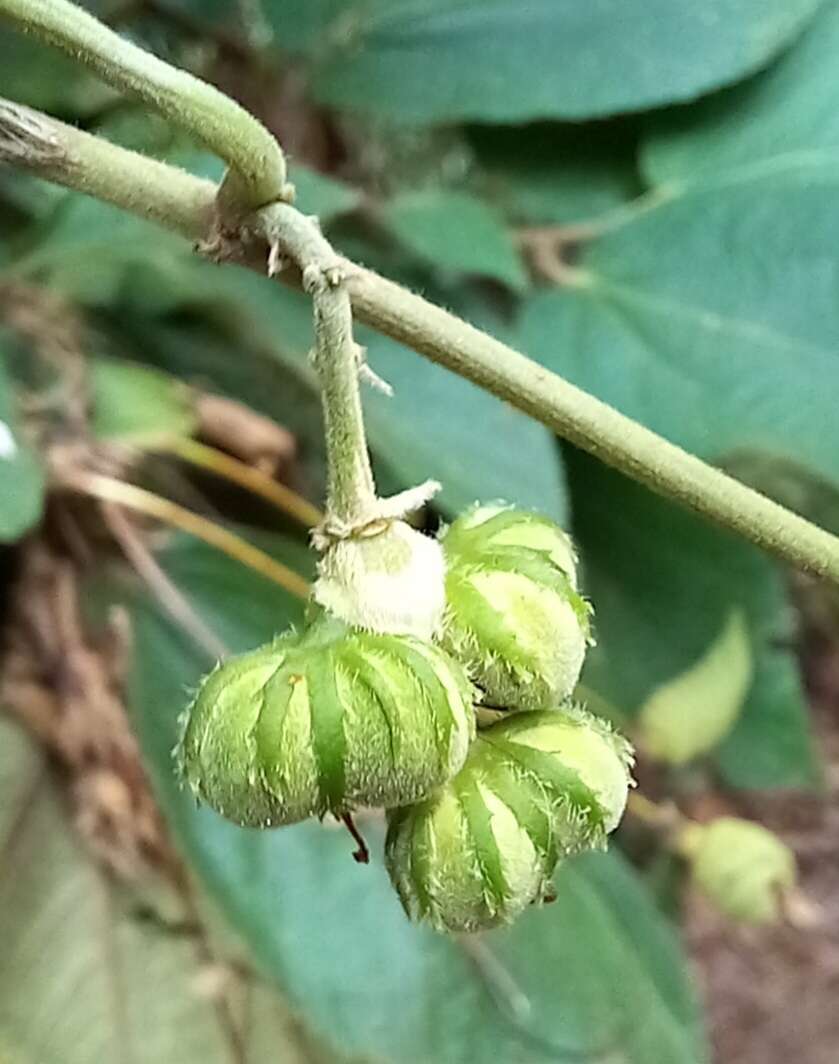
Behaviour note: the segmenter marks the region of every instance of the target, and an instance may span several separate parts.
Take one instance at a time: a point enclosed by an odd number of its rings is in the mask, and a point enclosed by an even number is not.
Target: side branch
[[[227,162],[231,172],[223,185],[227,205],[253,210],[276,201],[293,199],[293,189],[287,184],[285,157],[274,136],[252,115],[214,87],[187,72],[174,67],[120,36],[87,12],[66,0],[0,0],[0,13],[22,30],[67,53],[75,60],[85,64],[109,85],[141,99]]]
[[[839,539],[672,444],[509,347],[418,296],[368,270],[343,261],[353,308],[359,319],[502,398],[593,455],[660,494],[673,499],[801,569],[826,578],[839,586]],[[207,182],[78,131],[28,109],[0,102],[0,159],[71,188],[83,191],[162,224],[194,241],[211,242],[215,187]],[[225,256],[264,271],[267,256],[266,241],[276,234],[284,251],[293,262],[316,260],[327,251],[314,222],[282,205],[249,221],[250,232],[261,234],[258,247],[247,247],[247,240],[228,240]]]

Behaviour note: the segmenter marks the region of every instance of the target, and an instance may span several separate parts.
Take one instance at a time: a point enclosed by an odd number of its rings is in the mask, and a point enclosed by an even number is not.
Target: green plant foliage
[[[839,319],[839,0],[175,0],[142,4],[88,0],[121,33],[231,91],[282,140],[301,212],[317,216],[337,251],[425,294],[691,452],[839,533],[839,419],[835,418]],[[556,877],[557,903],[467,943],[407,923],[382,865],[383,816],[358,815],[375,859],[365,868],[352,862],[353,841],[333,822],[259,832],[226,823],[178,787],[172,756],[182,712],[210,662],[138,580],[123,572],[101,524],[86,533],[98,504],[63,493],[50,503],[50,536],[62,535],[69,510],[93,558],[83,603],[93,617],[112,604],[128,606],[134,634],[128,701],[148,773],[198,894],[239,936],[237,955],[271,979],[272,989],[236,974],[236,1010],[248,1038],[232,1049],[214,1004],[194,991],[207,977],[195,939],[136,916],[136,896],[112,883],[81,849],[52,769],[12,726],[0,724],[0,1059],[18,1064],[92,1064],[101,1060],[307,1064],[344,1059],[391,1064],[535,1064],[581,1060],[614,1064],[705,1064],[709,1055],[686,964],[670,928],[618,847],[639,855],[631,825],[612,841],[612,852],[568,859]],[[382,495],[434,478],[443,485],[432,506],[449,523],[477,500],[503,500],[563,523],[579,548],[579,590],[597,609],[578,697],[638,740],[642,789],[650,754],[665,760],[674,798],[693,785],[814,789],[822,779],[795,650],[814,650],[791,605],[786,575],[763,554],[570,448],[516,408],[360,324],[355,329],[370,369],[394,388],[393,398],[364,385],[368,437]],[[296,449],[278,475],[320,505],[326,481],[320,398],[311,360],[311,300],[301,292],[234,266],[214,266],[165,229],[7,168],[0,175],[0,317],[15,341],[0,352],[0,540],[15,575],[43,515],[46,464],[113,453],[197,431],[192,397],[207,391],[238,400],[292,432]],[[219,182],[225,167],[135,100],[125,100],[64,56],[0,25],[0,94]],[[303,619],[304,603],[205,546],[176,535],[155,556],[201,620],[232,653],[253,648]],[[230,527],[309,579],[315,566],[304,532],[243,489],[161,453],[132,468],[132,478]],[[676,913],[676,859],[652,838],[650,860]],[[69,377],[87,408],[89,433],[62,409]],[[748,885],[742,853],[725,837],[722,869]]]
[[[354,209],[360,203],[360,195],[359,191],[332,177],[320,173],[308,167],[296,163],[292,165],[291,174],[296,192],[295,203],[301,211],[318,216],[322,223],[326,223],[336,217]]]
[[[782,464],[790,478],[796,468],[836,488],[836,444],[829,391],[819,383],[832,378],[837,321],[832,270],[836,258],[831,190],[834,166],[812,133],[829,138],[830,124],[819,118],[824,96],[812,86],[829,82],[827,39],[837,18],[831,4],[812,33],[770,72],[685,114],[647,144],[646,172],[664,183],[676,181],[671,199],[585,246],[577,264],[584,273],[579,288],[535,297],[522,316],[521,344],[531,354],[693,452],[717,462],[749,454],[751,463]],[[741,546],[698,524],[692,533],[685,525],[685,543],[668,585],[660,567],[678,542],[662,523],[650,526],[659,545],[648,560],[656,575],[644,583],[635,526],[623,523],[619,543],[629,539],[635,546],[597,559],[590,557],[590,592],[597,601],[600,640],[606,645],[610,630],[625,649],[599,652],[624,679],[611,693],[633,710],[669,675],[659,653],[670,660],[670,677],[682,671],[702,650],[681,618],[667,641],[652,637],[677,595],[693,592],[706,614],[713,600],[699,590],[711,580],[709,558],[733,550],[742,556],[740,584],[729,577],[715,597],[717,632],[723,621],[722,602],[735,606],[748,585],[752,595],[773,586],[770,616],[778,618],[783,599],[765,562]],[[802,728],[801,694],[791,660],[766,649],[757,652],[756,674],[743,717],[719,755],[727,777],[744,785],[798,784],[813,777],[811,751]],[[627,604],[651,600],[647,644],[643,624],[619,633],[603,597],[619,570]],[[593,506],[591,480],[579,495],[578,521],[607,509]],[[647,513],[669,508],[633,492]],[[601,563],[613,574],[605,585],[597,583]],[[705,188],[695,183],[695,174],[712,182]],[[589,520],[594,541],[603,541]]]
[[[741,711],[752,680],[752,651],[746,622],[741,609],[733,609],[726,618],[722,628],[702,655],[686,670],[655,688],[644,702],[638,713],[638,742],[650,756],[672,764],[680,765],[715,749],[731,730]]]
[[[582,118],[638,109],[687,98],[731,82],[763,65],[808,22],[819,0],[708,0],[700,6],[684,0],[603,0],[582,5],[576,0],[457,0],[371,0],[370,4],[322,2],[306,13],[310,0],[284,4],[273,1],[280,45],[284,26],[305,18],[308,32],[296,34],[299,45],[309,45],[322,59],[314,89],[322,100],[341,108],[356,108],[410,123],[460,120],[517,121],[545,117]]]
[[[138,364],[111,359],[98,359],[91,364],[92,410],[93,430],[100,438],[138,444],[160,441],[173,437],[191,436],[196,430],[197,422],[189,390],[178,380],[160,372]]]
[[[534,296],[524,310],[519,336],[524,351],[691,452],[718,463],[741,449],[781,457],[836,482],[839,423],[833,415],[832,393],[822,385],[835,370],[834,338],[839,326],[834,274],[839,265],[839,235],[832,189],[838,177],[824,166],[817,175],[766,174],[720,187],[698,187],[646,212],[586,245],[579,259],[579,286]]]
[[[444,486],[436,501],[452,517],[478,499],[497,499],[537,508],[560,522],[565,518],[567,501],[560,453],[551,434],[516,410],[445,369],[429,363],[411,351],[381,335],[363,334],[369,363],[395,390],[391,398],[367,388],[364,397],[371,444],[400,482],[411,484],[430,476]]]
[[[157,1064],[162,1061],[202,1064],[318,1064],[287,1011],[269,990],[252,979],[237,989],[231,971],[224,997],[235,988],[248,1023],[226,1014],[212,994],[199,992],[201,981],[212,978],[212,958],[201,941],[179,930],[177,914],[145,917],[149,902],[122,889],[84,851],[70,829],[65,799],[47,769],[43,755],[13,722],[0,718],[0,932],[3,942],[3,963],[0,967],[0,1054],[3,1060],[20,1064],[91,1064],[95,1061],[129,1059],[137,1064]]]
[[[108,303],[154,316],[151,322],[137,322],[139,331],[133,343],[128,336],[129,323],[120,315],[118,341],[121,351],[135,361],[150,361],[165,372],[190,380],[211,380],[222,390],[249,403],[312,440],[319,436],[316,391],[307,356],[312,342],[310,313],[304,296],[234,267],[220,268],[195,260],[186,244],[164,233],[159,244],[157,228],[95,201],[73,198],[63,203],[24,263],[25,270],[69,296],[99,308]],[[541,509],[560,521],[565,517],[564,489],[560,458],[551,434],[529,418],[480,389],[384,337],[358,329],[359,340],[367,345],[370,365],[395,388],[392,399],[365,388],[371,447],[404,484],[435,477],[445,485],[439,501],[451,514],[480,498],[497,498]],[[191,333],[177,340],[160,328],[165,316],[189,308],[222,323],[231,341],[248,352],[247,360],[236,359],[216,340],[195,342]],[[489,321],[498,332],[503,327],[497,315],[473,300],[467,307],[476,320]],[[288,378],[264,367],[265,358],[276,360],[292,377]],[[77,270],[79,258],[92,261],[91,269]],[[301,387],[309,400],[301,406]],[[266,373],[275,380],[259,382]],[[519,458],[528,455],[524,468]]]
[[[484,202],[465,193],[438,189],[401,193],[383,207],[383,220],[397,238],[418,258],[443,274],[483,276],[493,278],[518,291],[527,288],[527,280],[521,260],[503,220]]]
[[[567,224],[595,218],[619,207],[641,191],[635,160],[636,148],[634,130],[624,122],[605,122],[594,124],[568,124],[543,122],[522,126],[476,126],[469,129],[469,139],[475,153],[476,181],[489,197],[498,202],[514,221],[533,224]]]
[[[584,561],[582,584],[597,606],[595,633],[598,645],[589,652],[582,682],[632,717],[655,691],[676,676],[687,674],[723,631],[732,610],[741,611],[747,625],[753,678],[735,727],[718,751],[718,763],[731,784],[747,787],[799,787],[815,784],[819,776],[797,666],[785,643],[789,641],[791,624],[781,581],[772,564],[760,552],[662,500],[574,451],[567,456],[571,477],[575,533]],[[705,676],[707,697],[719,697],[718,676]],[[697,684],[690,692],[695,714],[703,693]],[[682,698],[681,710],[690,712]]]
[[[231,651],[244,651],[256,646],[289,627],[302,622],[304,604],[282,589],[266,583],[265,578],[249,569],[223,559],[214,549],[183,536],[172,541],[158,559],[176,585],[187,591],[190,604]],[[313,555],[302,542],[277,534],[248,529],[243,534],[258,547],[307,578],[313,577]]]
[[[0,350],[0,543],[12,542],[27,532],[41,518],[45,480],[44,473],[35,451],[26,443],[21,434],[19,417],[12,379],[7,368],[5,356]]]
[[[560,457],[553,436],[541,426],[469,382],[427,361],[397,342],[361,327],[355,331],[371,368],[394,389],[390,397],[367,385],[363,391],[369,439],[375,456],[403,486],[434,477],[444,486],[436,501],[451,515],[480,498],[504,500],[538,508],[560,521],[565,517],[565,489]],[[300,294],[260,283],[259,278],[227,269],[215,297],[229,299],[242,317],[243,333],[263,338],[264,349],[297,376],[311,377],[306,356],[311,344],[311,327],[305,302]],[[503,323],[481,303],[466,302],[465,309],[477,324],[491,322],[495,331],[503,330]],[[519,456],[529,456],[524,466]]]
[[[336,829],[311,823],[273,833],[238,830],[195,804],[175,783],[170,760],[185,686],[193,685],[206,665],[145,600],[133,607],[138,662],[131,684],[132,711],[157,792],[175,833],[210,894],[248,944],[262,968],[276,980],[314,1030],[347,1051],[401,1064],[479,1064],[509,1057],[531,1064],[575,1053],[621,1052],[631,1064],[696,1064],[707,1059],[692,996],[682,976],[674,938],[652,908],[627,865],[617,857],[596,856],[573,863],[558,880],[558,902],[543,913],[526,917],[516,930],[485,940],[473,960],[453,942],[408,925],[379,862],[365,868],[352,863],[350,839]],[[259,636],[263,639],[299,613],[299,606],[270,584],[230,597],[239,569],[194,547],[202,559],[196,570],[190,558],[194,548],[180,548],[176,557],[161,556],[169,573],[236,650],[252,645],[255,636],[254,611],[270,621]],[[499,963],[516,987],[514,994],[492,980]],[[375,850],[381,848],[381,828],[362,822]]]
[[[87,73],[69,58],[58,54],[32,39],[0,23],[0,95],[32,107],[60,114],[91,114],[114,98],[114,93]]]
[[[389,398],[368,385],[363,392],[369,439],[375,456],[403,486],[434,477],[444,486],[436,501],[452,515],[479,499],[501,499],[539,509],[561,522],[566,514],[565,488],[560,456],[553,436],[539,424],[469,382],[425,360],[399,343],[360,327],[355,332],[371,368],[394,389]],[[242,336],[252,342],[257,337],[261,351],[314,388],[307,356],[311,343],[311,324],[305,299],[298,293],[262,283],[258,277],[235,270],[213,271],[217,280],[210,296],[217,306],[221,300],[231,315],[238,315]],[[226,387],[238,395],[237,387],[244,387],[243,398],[261,408],[267,398],[242,379],[253,372],[253,366],[224,369]],[[477,324],[489,322],[498,333],[504,324],[481,304],[465,303]],[[280,420],[295,424],[296,403],[283,404],[281,394],[270,412]],[[201,352],[194,353],[172,372],[187,372]],[[529,456],[524,466],[519,456]]]
[[[67,195],[61,198],[41,226],[33,228],[31,247],[22,253],[17,263],[19,274],[37,280],[84,304],[99,307],[112,305],[125,295],[135,295],[129,281],[134,270],[154,278],[155,292],[146,291],[149,298],[155,294],[161,310],[169,309],[190,290],[191,249],[181,238],[116,208],[87,197]]]
[[[749,172],[794,171],[802,182],[808,173],[815,176],[834,159],[839,143],[839,75],[835,61],[839,38],[839,3],[828,0],[799,43],[767,71],[737,87],[703,101],[685,113],[675,111],[653,121],[641,157],[645,177],[654,185],[712,180],[719,178],[747,178]]]

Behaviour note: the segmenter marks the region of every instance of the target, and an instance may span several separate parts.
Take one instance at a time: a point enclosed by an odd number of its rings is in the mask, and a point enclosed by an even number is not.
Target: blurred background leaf
[[[189,390],[175,378],[140,364],[100,358],[91,364],[92,408],[92,429],[99,438],[141,443],[180,436],[190,436],[197,430],[198,422]]]
[[[525,0],[514,5],[498,0],[374,0],[349,3],[272,0],[266,9],[275,14],[277,42],[282,48],[285,23],[297,26],[302,14],[307,33],[293,30],[290,44],[306,47],[321,59],[315,91],[330,104],[391,116],[403,122],[456,121],[466,119],[517,121],[545,117],[586,118],[686,99],[737,79],[761,66],[800,31],[818,7],[818,0],[709,0],[699,9],[692,4],[667,0],[602,0],[582,6],[572,0]]]
[[[650,131],[644,143],[641,159],[645,177],[654,185],[746,177],[751,173],[791,170],[804,174],[808,167],[835,161],[839,141],[839,80],[834,59],[839,38],[839,4],[834,0],[825,0],[818,15],[802,35],[801,42],[767,71],[734,88],[704,100],[688,110],[673,110],[649,122]]]
[[[634,127],[623,119],[607,122],[574,124],[540,122],[522,126],[475,125],[469,128],[469,140],[475,154],[476,180],[487,196],[499,202],[513,221],[532,224],[568,224],[606,214],[640,194],[642,187],[636,164],[636,139]]]
[[[750,640],[742,610],[733,609],[724,620],[723,626],[699,658],[683,672],[664,682],[653,690],[640,709],[638,739],[643,750],[653,757],[669,764],[682,765],[713,750],[728,735],[738,718],[751,685],[753,668]]]
[[[830,415],[831,395],[821,384],[836,370],[835,337],[839,320],[834,279],[839,260],[833,190],[839,174],[822,167],[814,173],[765,175],[719,188],[697,188],[648,211],[586,245],[579,258],[580,280],[563,291],[538,293],[524,306],[519,341],[528,354],[690,451],[719,464],[737,450],[748,450],[797,461],[807,470],[835,479],[839,426]]]
[[[747,628],[753,672],[748,692],[732,729],[719,750],[718,762],[729,782],[744,787],[802,787],[818,783],[819,771],[795,656],[792,652],[792,616],[775,566],[761,552],[661,499],[579,453],[569,450],[567,459],[572,492],[574,527],[583,552],[586,590],[596,604],[596,647],[589,653],[582,682],[631,718],[658,687],[689,671],[718,637],[733,609],[743,615]],[[695,691],[694,708],[702,703]],[[707,706],[709,716],[720,707]]]
[[[22,421],[17,406],[17,400],[4,352],[0,349],[0,543],[12,542],[27,532],[39,519],[42,512],[45,477],[37,455],[21,434]]]
[[[166,1061],[238,1064],[318,1064],[322,1060],[297,1033],[291,1014],[264,985],[216,962],[205,946],[172,917],[169,924],[98,868],[69,829],[66,806],[42,753],[13,722],[0,718],[0,932],[3,942],[3,963],[0,967],[0,1052],[9,1064],[89,1064],[93,1061],[130,1060],[139,1064]]]
[[[493,278],[519,292],[528,286],[524,269],[510,235],[502,220],[483,202],[464,193],[434,189],[402,193],[386,204],[381,219],[408,250],[443,274],[483,276]]]

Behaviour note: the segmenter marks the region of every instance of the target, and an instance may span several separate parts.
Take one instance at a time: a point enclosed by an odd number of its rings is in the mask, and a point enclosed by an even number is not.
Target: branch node
[[[342,540],[367,538],[381,534],[392,522],[401,520],[422,507],[442,489],[438,481],[431,480],[387,498],[376,498],[365,510],[362,516],[356,521],[347,521],[329,513],[322,522],[311,531],[311,543],[318,552],[325,552],[335,543]]]

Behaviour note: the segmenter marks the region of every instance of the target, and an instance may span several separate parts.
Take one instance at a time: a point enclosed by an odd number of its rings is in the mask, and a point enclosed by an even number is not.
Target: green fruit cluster
[[[511,921],[529,904],[545,899],[557,861],[582,849],[602,844],[623,813],[629,782],[630,747],[602,723],[569,703],[590,637],[590,608],[577,589],[576,558],[569,537],[547,518],[501,506],[477,506],[459,518],[437,541],[387,525],[382,528],[379,558],[376,535],[365,535],[361,559],[356,547],[342,543],[324,553],[310,622],[302,632],[288,632],[265,646],[219,665],[202,683],[188,712],[177,755],[182,776],[198,798],[239,825],[275,827],[328,813],[341,817],[362,806],[388,809],[387,868],[408,915],[446,931],[472,931]],[[502,721],[476,732],[476,707],[482,705],[506,711]]]

